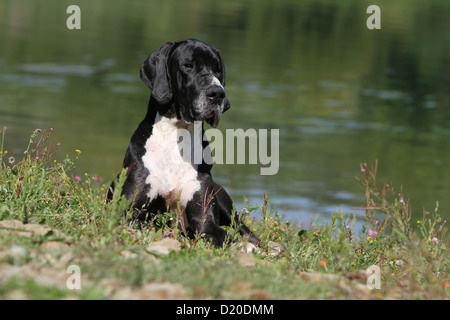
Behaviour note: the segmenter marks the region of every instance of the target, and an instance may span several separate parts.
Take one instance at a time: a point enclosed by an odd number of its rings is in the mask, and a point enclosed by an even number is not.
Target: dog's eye
[[[194,66],[193,63],[185,63],[183,66],[185,70],[190,71],[192,70]]]

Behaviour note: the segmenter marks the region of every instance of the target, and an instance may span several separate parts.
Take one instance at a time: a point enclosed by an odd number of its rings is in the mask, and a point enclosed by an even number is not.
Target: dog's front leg
[[[203,236],[210,241],[217,247],[222,247],[227,238],[227,232],[223,229],[219,227],[217,217],[215,217],[216,207],[217,206],[216,201],[211,195],[205,194],[201,191],[197,191],[192,200],[188,201],[185,210],[188,223],[194,234],[194,236]]]
[[[261,241],[256,236],[239,218],[237,214],[234,215],[234,221],[232,221],[233,203],[230,197],[223,187],[214,182],[213,186],[216,191],[216,197],[219,215],[219,220],[218,225],[224,225],[229,226],[233,224],[239,227],[239,231],[242,236],[247,236],[249,241],[250,242],[258,246],[261,246]]]

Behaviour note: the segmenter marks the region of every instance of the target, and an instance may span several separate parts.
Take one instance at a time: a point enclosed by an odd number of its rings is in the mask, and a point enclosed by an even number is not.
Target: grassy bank
[[[77,158],[83,155],[79,149],[59,163],[53,159],[59,145],[51,141],[52,130],[35,131],[22,159],[13,159],[3,148],[6,128],[2,129],[0,137],[0,299],[59,299],[68,298],[91,299],[384,299],[446,299],[450,297],[448,240],[446,232],[446,223],[439,215],[439,209],[424,213],[422,220],[412,222],[408,198],[391,185],[378,182],[376,174],[377,164],[361,164],[359,181],[366,196],[366,217],[363,230],[354,230],[355,218],[336,213],[328,224],[315,225],[306,230],[285,220],[270,209],[269,197],[265,194],[260,206],[248,206],[237,213],[262,240],[262,248],[253,248],[230,227],[233,245],[219,249],[212,247],[200,237],[190,240],[181,235],[179,211],[156,217],[158,223],[163,228],[139,230],[127,227],[120,218],[128,203],[117,196],[112,203],[104,201],[108,184],[88,174],[78,176],[73,174]],[[380,289],[368,289],[366,269],[373,265],[378,266],[380,271]],[[257,211],[261,212],[262,219],[254,220],[251,214]]]

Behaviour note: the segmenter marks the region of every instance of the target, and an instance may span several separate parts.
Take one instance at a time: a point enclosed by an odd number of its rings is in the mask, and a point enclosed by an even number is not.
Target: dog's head
[[[217,126],[223,112],[229,109],[230,105],[224,89],[225,83],[225,69],[219,51],[209,45],[194,39],[188,39],[177,42],[168,42],[150,55],[142,65],[140,71],[140,76],[142,80],[151,90],[152,95],[160,105],[170,105],[175,107],[175,111],[178,117],[187,123],[204,120],[213,127]]]

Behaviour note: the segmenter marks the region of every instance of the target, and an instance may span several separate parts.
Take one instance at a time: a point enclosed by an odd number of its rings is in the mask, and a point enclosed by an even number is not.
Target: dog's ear
[[[168,42],[155,51],[145,60],[140,69],[140,79],[151,89],[151,93],[158,102],[162,104],[168,104],[172,98],[172,91],[168,69],[168,60],[171,50],[174,45],[172,42]]]
[[[220,78],[219,80],[221,83],[224,88],[225,86],[225,74],[226,76],[224,63],[223,61],[220,54],[220,51],[216,49],[219,60],[221,64],[222,74],[221,80]]]
[[[222,70],[221,75],[221,79],[219,79],[219,80],[224,88],[225,86],[225,81],[226,75],[224,63],[222,57],[221,59],[220,51],[216,49],[219,60],[221,64],[221,68]],[[224,108],[222,114],[230,108],[230,104],[228,98],[226,98]]]

